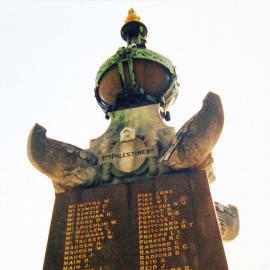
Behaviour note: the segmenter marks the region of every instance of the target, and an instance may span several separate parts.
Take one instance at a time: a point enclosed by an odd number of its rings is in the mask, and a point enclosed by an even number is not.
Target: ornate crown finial
[[[135,21],[140,22],[140,18],[136,13],[136,11],[132,8],[130,8],[128,12],[128,15],[125,21],[125,23],[132,22],[130,21]]]

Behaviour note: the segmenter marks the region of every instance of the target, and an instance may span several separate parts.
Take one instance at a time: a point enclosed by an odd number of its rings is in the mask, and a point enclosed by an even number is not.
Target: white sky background
[[[225,125],[223,133],[214,151],[217,181],[211,185],[213,198],[225,204],[230,203],[238,205],[241,219],[241,229],[239,237],[231,243],[224,243],[230,270],[270,270],[269,228],[270,186],[270,130],[269,126],[270,108],[270,1],[226,0],[139,1],[43,1],[32,2],[19,1],[0,1],[0,107],[1,147],[0,193],[0,269],[10,270],[17,269],[37,270],[42,268],[54,200],[54,191],[49,179],[34,169],[27,158],[26,151],[27,138],[31,128],[37,122],[46,127],[48,136],[84,148],[88,147],[89,140],[102,134],[109,124],[95,100],[93,91],[96,72],[101,64],[120,47],[124,45],[119,33],[128,9],[134,6],[148,28],[148,47],[170,58],[176,66],[180,77],[181,93],[171,111],[172,119],[169,123],[178,128],[200,108],[202,100],[209,90],[216,91],[222,98],[225,114]]]

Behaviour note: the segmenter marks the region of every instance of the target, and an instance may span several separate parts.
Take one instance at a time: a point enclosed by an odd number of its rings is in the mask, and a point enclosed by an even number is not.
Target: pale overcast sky
[[[49,179],[32,167],[26,156],[27,138],[31,128],[37,122],[47,128],[50,137],[87,149],[90,139],[100,136],[109,124],[94,98],[94,84],[96,72],[101,64],[120,47],[124,45],[119,33],[129,8],[134,7],[148,28],[148,47],[170,58],[177,68],[181,85],[181,93],[171,111],[172,119],[171,124],[178,128],[200,108],[202,100],[209,90],[214,91],[222,97],[225,114],[225,124],[224,131],[214,151],[215,161],[216,181],[211,187],[213,199],[225,204],[230,203],[238,206],[241,220],[240,236],[232,242],[224,244],[230,270],[270,270],[269,242],[270,172],[270,130],[269,126],[270,108],[270,2],[259,0],[211,0],[145,1],[43,1],[2,1],[0,3],[0,97],[1,150],[0,193],[0,269],[10,270],[17,269],[37,270],[42,268],[54,200],[54,191]]]

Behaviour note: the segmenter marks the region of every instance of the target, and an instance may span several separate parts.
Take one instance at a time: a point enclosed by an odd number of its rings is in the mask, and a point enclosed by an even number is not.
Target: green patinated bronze
[[[98,89],[99,84],[103,76],[109,69],[117,64],[119,75],[123,84],[123,91],[126,92],[127,90],[127,82],[125,76],[123,67],[123,63],[128,63],[128,69],[132,84],[133,93],[137,92],[139,94],[145,95],[145,99],[152,103],[159,103],[163,100],[166,101],[166,108],[168,108],[175,100],[178,95],[178,86],[177,77],[174,65],[168,58],[160,54],[148,49],[144,48],[138,48],[134,46],[120,47],[117,52],[107,60],[103,63],[98,72],[96,78],[96,89]],[[136,79],[134,68],[134,59],[142,59],[154,62],[159,64],[166,68],[170,73],[171,78],[169,87],[165,90],[161,96],[157,98],[152,95],[145,93],[144,89],[138,86]],[[103,105],[102,108],[105,104],[106,111],[110,111],[109,106],[106,106],[106,102],[102,101]]]
[[[210,91],[204,100],[202,108],[176,132],[174,128],[166,125],[163,120],[166,110],[178,95],[178,85],[174,66],[169,59],[151,50],[145,48],[146,29],[139,23],[134,24],[140,27],[136,35],[124,28],[122,33],[128,42],[127,47],[122,47],[100,67],[96,77],[96,95],[98,103],[111,119],[111,123],[104,134],[91,141],[89,148],[84,149],[62,142],[51,139],[46,136],[46,129],[37,124],[33,128],[28,141],[28,155],[30,160],[35,167],[52,179],[56,193],[66,192],[78,187],[86,186],[90,188],[105,184],[115,184],[139,181],[155,176],[160,176],[183,170],[205,170],[208,176],[209,183],[215,180],[212,168],[213,161],[211,153],[221,133],[224,121],[222,104],[219,96]],[[137,83],[134,69],[134,62],[138,59],[147,60],[165,68],[168,72],[160,72],[158,76],[164,76],[167,88],[155,89],[149,92],[155,96],[146,93]],[[105,84],[105,92],[116,96],[115,103],[119,101],[118,96],[126,97],[127,104],[120,109],[116,106],[110,110],[110,106],[99,96],[98,88],[103,77],[109,69],[116,66],[118,74]],[[114,78],[119,76],[124,89],[115,93],[110,93],[110,86],[115,84]],[[229,233],[224,230],[224,234],[227,240],[235,237],[237,233]],[[129,72],[129,83],[125,76]],[[154,82],[157,77],[155,71],[153,77]],[[238,225],[237,215],[234,224]],[[223,210],[219,207],[218,211],[227,211]]]
[[[111,67],[119,62],[127,62],[131,59],[143,59],[156,62],[160,64],[166,68],[172,73],[170,74],[175,74],[175,78],[176,76],[175,71],[175,67],[171,61],[166,57],[149,49],[144,48],[124,47],[120,47],[117,52],[103,63],[98,71],[96,78],[96,84],[97,86],[103,74]]]

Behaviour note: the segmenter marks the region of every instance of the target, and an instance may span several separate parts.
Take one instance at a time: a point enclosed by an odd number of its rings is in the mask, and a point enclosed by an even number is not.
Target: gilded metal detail
[[[164,175],[183,170],[205,170],[210,183],[214,180],[212,151],[222,132],[224,120],[223,109],[220,97],[213,92],[209,92],[205,98],[201,109],[192,117],[176,133],[174,128],[166,125],[161,116],[165,114],[167,108],[174,100],[178,94],[175,68],[169,59],[151,50],[139,47],[145,43],[134,44],[121,48],[100,67],[96,79],[96,94],[98,101],[102,107],[111,118],[111,122],[105,133],[96,139],[91,140],[89,148],[84,149],[59,141],[47,137],[45,128],[37,124],[33,127],[28,140],[28,156],[32,164],[40,171],[52,179],[56,193],[66,192],[72,189],[83,186],[93,187],[98,185],[124,183],[146,179],[151,177]],[[133,97],[137,97],[140,95],[131,95],[126,99],[128,108],[124,107],[119,110],[109,110],[108,107],[113,105],[107,105],[98,94],[98,87],[103,75],[112,67],[116,65],[124,87],[126,83],[125,72],[129,72],[132,87],[131,91],[136,91],[144,97],[137,104]],[[166,76],[170,78],[166,82],[167,89],[161,88],[161,92],[158,97],[149,95],[137,87],[133,64],[135,59],[144,59],[158,63],[167,69]],[[239,230],[239,221],[237,209],[233,205],[226,206],[216,203],[216,210],[223,239],[228,240],[235,238]],[[139,20],[134,10],[130,10],[129,19],[131,24],[142,25],[132,20]],[[146,100],[152,100],[154,104],[149,105]],[[116,98],[123,94],[116,91]],[[127,34],[133,33],[129,28]],[[128,71],[123,69],[128,65]],[[153,76],[154,82],[158,76]],[[105,89],[110,85],[110,80]],[[129,91],[129,88],[122,91]],[[140,30],[137,34],[141,34]]]
[[[137,15],[135,10],[132,8],[130,10],[129,8],[127,19],[126,17],[125,23],[127,23],[133,21],[139,21],[140,23],[140,16]]]

